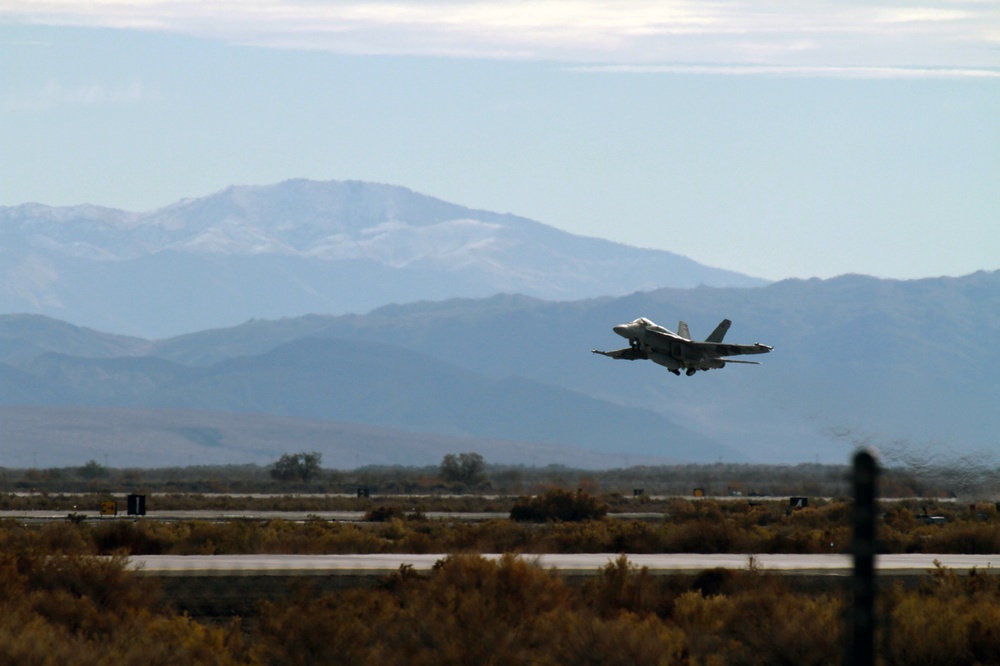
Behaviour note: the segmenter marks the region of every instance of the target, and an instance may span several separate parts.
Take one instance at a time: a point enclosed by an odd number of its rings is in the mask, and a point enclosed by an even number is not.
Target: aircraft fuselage
[[[772,347],[758,343],[751,345],[736,345],[723,343],[723,338],[731,323],[725,319],[704,342],[690,340],[687,323],[680,322],[679,329],[681,333],[675,333],[641,316],[637,320],[612,327],[615,333],[629,340],[629,348],[610,352],[593,351],[613,358],[627,360],[648,359],[678,375],[682,369],[690,376],[699,370],[724,368],[727,363],[741,363],[758,364],[754,362],[724,358],[733,355],[768,353]]]

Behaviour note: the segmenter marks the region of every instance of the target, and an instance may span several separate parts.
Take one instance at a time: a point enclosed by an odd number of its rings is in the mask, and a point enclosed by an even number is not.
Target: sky
[[[0,207],[35,202],[56,206],[88,203],[143,212],[235,185],[266,185],[292,178],[360,180],[394,184],[469,207],[525,216],[570,232],[679,253],[706,264],[773,280],[859,273],[906,280],[1000,269],[1000,2],[978,0],[873,2],[789,0],[340,0],[0,0]]]

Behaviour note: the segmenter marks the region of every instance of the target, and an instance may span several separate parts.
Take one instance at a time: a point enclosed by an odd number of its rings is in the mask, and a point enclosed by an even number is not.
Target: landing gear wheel
[[[690,377],[694,375],[697,371],[695,368],[690,368],[686,370],[686,375]]]

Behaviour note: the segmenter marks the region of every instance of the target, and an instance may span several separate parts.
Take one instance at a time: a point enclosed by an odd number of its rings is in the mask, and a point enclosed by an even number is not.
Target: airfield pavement
[[[406,565],[417,571],[428,571],[447,554],[277,555],[150,555],[129,557],[129,565],[142,575],[168,577],[173,576],[384,576]],[[798,576],[848,576],[854,566],[851,556],[839,554],[800,555],[794,554],[708,554],[671,553],[667,554],[626,554],[630,563],[638,567],[646,567],[651,575],[691,574],[714,568],[743,569],[754,568],[771,574]],[[963,574],[974,568],[985,573],[1000,574],[1000,555],[896,554],[876,556],[876,569],[879,574],[895,576],[923,575],[936,568],[934,562]],[[618,553],[587,553],[583,554],[524,554],[519,556],[564,575],[597,575],[601,568],[620,557]],[[485,554],[487,558],[499,558],[499,554]]]

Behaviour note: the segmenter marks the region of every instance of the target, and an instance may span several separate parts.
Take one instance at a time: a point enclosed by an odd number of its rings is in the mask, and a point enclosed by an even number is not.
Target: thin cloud
[[[7,93],[3,100],[3,108],[8,111],[44,111],[59,107],[76,106],[119,105],[137,103],[152,97],[144,88],[141,82],[135,81],[125,86],[110,86],[100,83],[72,86],[68,86],[52,81],[40,88],[28,91],[12,91]]]
[[[0,17],[24,23],[160,30],[268,48],[328,50],[340,53],[526,59],[594,64],[707,63],[714,73],[757,74],[915,76],[914,72],[935,72],[933,76],[972,76],[998,68],[996,53],[1000,42],[1000,4],[972,0],[877,7],[864,4],[770,0],[487,0],[468,2],[449,0],[344,1],[264,0],[197,2],[190,0],[97,0],[83,4],[74,0],[0,0]],[[729,70],[731,62],[747,67]]]
[[[663,65],[611,65],[574,67],[568,68],[573,71],[597,73],[637,73],[707,74],[729,76],[763,75],[768,76],[816,77],[866,79],[920,79],[953,78],[978,79],[1000,78],[1000,69],[921,68],[891,67],[845,67],[753,65],[674,64]]]

